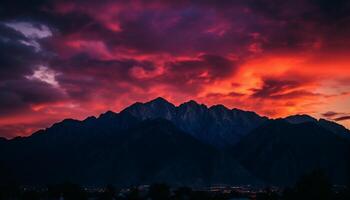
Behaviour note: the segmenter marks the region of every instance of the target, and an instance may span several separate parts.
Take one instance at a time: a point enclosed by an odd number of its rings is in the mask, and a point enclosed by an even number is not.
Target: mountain
[[[103,185],[109,183],[122,186],[146,184],[157,182],[165,182],[177,185],[206,185],[219,183],[238,184],[257,183],[256,179],[246,170],[229,154],[201,142],[180,130],[169,121],[164,119],[158,119],[139,121],[126,113],[118,114],[108,112],[97,118],[89,118],[83,121],[71,120],[65,120],[45,130],[40,131],[27,138],[17,138],[0,147],[0,162],[4,172],[0,180],[13,180],[25,184],[36,184],[57,183],[69,180],[70,181],[87,185]]]
[[[19,137],[9,140],[0,137],[0,184],[14,180],[23,184],[36,184],[59,183],[67,180],[86,185],[104,185],[108,183],[124,186],[165,182],[176,185],[203,186],[214,184],[264,184],[287,185],[292,184],[304,174],[312,170],[321,168],[326,172],[335,184],[343,184],[350,174],[349,143],[349,130],[338,124],[322,119],[318,120],[307,115],[295,115],[282,119],[272,120],[253,113],[236,109],[229,109],[221,105],[207,106],[191,101],[175,106],[161,97],[145,103],[136,103],[126,108],[119,113],[108,111],[97,117],[89,117],[84,120],[65,119],[46,129],[40,130],[27,137]]]
[[[350,140],[350,131],[343,126],[334,122],[323,119],[322,118],[318,120],[308,115],[304,115],[294,115],[283,118],[288,122],[294,124],[299,124],[309,122],[315,123],[324,128],[341,137],[346,139]]]
[[[297,124],[309,122],[313,122],[317,123],[317,119],[314,118],[308,115],[304,114],[300,115],[292,115],[285,118],[284,119],[288,122],[293,124]]]
[[[301,123],[289,123],[288,120],[279,119],[269,121],[253,131],[239,142],[234,149],[236,157],[245,167],[258,177],[268,182],[279,185],[286,185],[294,183],[299,178],[306,173],[316,169],[323,169],[332,179],[333,183],[344,184],[350,175],[349,142],[316,123],[312,121]]]
[[[216,105],[208,108],[207,106],[198,103],[192,100],[182,104],[177,107],[162,98],[158,98],[146,103],[136,103],[125,109],[120,113],[128,113],[140,120],[162,118],[169,120],[182,130],[188,133],[202,142],[213,145],[217,147],[225,147],[234,145],[245,135],[268,119],[266,117],[262,117],[253,112],[249,112],[236,109],[231,110],[221,105]]]

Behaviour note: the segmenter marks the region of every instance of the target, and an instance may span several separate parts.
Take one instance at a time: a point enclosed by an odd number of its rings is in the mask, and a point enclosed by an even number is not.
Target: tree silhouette
[[[67,182],[62,184],[56,185],[52,185],[48,186],[48,194],[50,198],[54,198],[57,199],[61,197],[62,197],[66,200],[86,200],[87,198],[87,193],[78,185]]]
[[[294,189],[290,189],[285,191],[283,197],[284,195],[284,199],[289,200],[295,199],[306,200],[314,199],[321,200],[329,200],[333,199],[333,195],[331,182],[330,181],[324,172],[320,170],[315,170],[310,173],[303,176],[297,183]]]
[[[106,186],[103,193],[100,195],[99,200],[111,200],[115,199],[116,194],[116,190],[113,185],[110,185],[110,184]]]
[[[149,193],[149,197],[153,200],[166,200],[170,198],[170,190],[168,185],[164,184],[154,184],[150,186]]]
[[[14,199],[18,199],[20,195],[20,190],[19,186],[15,183],[11,183],[4,185],[0,185],[0,200]]]
[[[192,189],[187,187],[181,187],[177,189],[174,193],[174,199],[178,200],[182,200],[189,199],[192,194]]]
[[[22,194],[22,198],[20,199],[27,200],[36,200],[40,199],[40,194],[36,191],[27,191]]]
[[[130,200],[139,200],[140,198],[140,193],[138,188],[136,187],[134,187],[134,189],[133,187],[127,196],[127,199]]]

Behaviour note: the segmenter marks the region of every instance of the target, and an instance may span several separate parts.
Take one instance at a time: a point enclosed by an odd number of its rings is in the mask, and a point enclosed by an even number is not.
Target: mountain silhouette
[[[65,119],[46,129],[40,130],[27,137],[19,137],[9,140],[0,137],[0,182],[15,181],[19,183],[36,185],[69,181],[89,185],[104,185],[108,183],[124,186],[165,182],[176,185],[202,186],[216,184],[266,184],[287,185],[292,184],[303,174],[316,169],[325,170],[335,184],[343,184],[349,173],[349,130],[338,124],[322,119],[318,120],[306,115],[297,115],[275,120],[260,116],[255,113],[236,109],[229,109],[221,105],[207,106],[191,101],[175,106],[161,97],[145,103],[136,103],[126,108],[119,113],[108,111],[97,117],[89,117],[84,120]]]
[[[173,122],[177,127],[203,142],[209,144],[219,147],[227,147],[236,144],[241,138],[268,119],[266,117],[262,117],[253,112],[249,112],[237,109],[230,110],[222,105],[216,105],[208,108],[206,105],[200,104],[192,100],[184,103],[177,107],[162,98],[158,98],[146,103],[136,103],[125,109],[120,113],[128,113],[141,120],[148,119],[163,118]]]
[[[49,128],[38,132],[29,137],[13,139],[1,146],[1,163],[6,173],[2,180],[14,180],[21,183],[30,184],[58,183],[68,181],[91,185],[103,185],[109,183],[124,186],[128,185],[147,184],[158,182],[165,182],[178,185],[206,185],[223,183],[230,184],[239,184],[258,183],[256,179],[235,160],[231,154],[199,141],[188,134],[178,129],[172,122],[162,118],[139,121],[126,113],[118,114],[108,112],[97,118],[91,118],[81,121],[68,119],[56,124]]]
[[[299,123],[289,123],[288,120],[279,119],[277,120],[271,120],[253,131],[246,137],[241,140],[234,148],[236,158],[249,170],[258,177],[271,183],[279,185],[287,185],[293,183],[303,175],[317,169],[325,171],[332,179],[334,183],[345,184],[349,176],[350,162],[349,156],[350,150],[349,142],[316,123],[310,121]]]

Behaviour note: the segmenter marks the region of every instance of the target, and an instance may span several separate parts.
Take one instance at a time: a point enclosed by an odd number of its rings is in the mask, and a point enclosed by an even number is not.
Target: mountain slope
[[[334,122],[323,119],[322,118],[318,120],[308,115],[294,115],[283,118],[288,122],[292,124],[299,124],[308,122],[312,122],[317,124],[337,135],[343,138],[350,140],[350,131],[343,126]]]
[[[237,159],[249,170],[258,177],[268,182],[276,184],[292,184],[301,176],[307,172],[316,169],[324,169],[332,179],[334,183],[344,184],[349,173],[349,142],[329,131],[316,123],[311,122],[292,124],[284,120],[272,120],[253,131],[239,142],[234,150]]]
[[[234,109],[230,110],[220,104],[210,107],[191,101],[175,106],[160,97],[147,103],[136,103],[118,113],[109,111],[97,117],[89,117],[82,121],[70,119],[66,119],[44,130],[40,130],[28,137],[19,137],[9,140],[0,138],[0,182],[7,182],[14,179],[21,183],[36,184],[56,183],[68,180],[89,185],[97,185],[111,183],[123,186],[134,184],[146,184],[154,182],[163,181],[173,184],[204,185],[219,183],[236,184],[271,183],[279,185],[291,184],[303,174],[316,168],[323,168],[335,182],[342,184],[349,174],[349,130],[338,124],[322,119],[318,120],[306,115],[297,115],[277,120],[269,120],[254,113]]]
[[[95,185],[111,183],[123,186],[145,184],[162,181],[172,184],[205,185],[218,183],[239,184],[256,183],[255,179],[228,154],[208,145],[203,144],[186,133],[182,132],[170,122],[164,119],[146,120],[125,128],[120,124],[114,127],[113,132],[108,132],[104,127],[98,132],[96,124],[105,123],[106,114],[99,118],[86,121],[65,120],[44,131],[37,133],[30,137],[12,140],[1,147],[0,162],[9,172],[16,181],[26,184],[41,184],[62,182],[68,180],[82,184]],[[114,117],[122,120],[123,116],[111,116],[107,119],[113,121]],[[105,133],[102,135],[93,135],[97,132]],[[114,119],[115,123],[121,121]],[[83,132],[88,130],[93,132]]]
[[[217,147],[226,147],[237,143],[242,137],[268,119],[264,117],[261,117],[255,113],[234,109],[230,110],[220,104],[209,108],[203,104],[199,104],[194,101],[191,101],[184,103],[177,107],[162,98],[158,98],[146,103],[136,103],[125,109],[120,113],[128,113],[141,120],[148,119],[163,118],[171,121],[182,130],[192,135],[192,136],[205,143],[213,145]]]

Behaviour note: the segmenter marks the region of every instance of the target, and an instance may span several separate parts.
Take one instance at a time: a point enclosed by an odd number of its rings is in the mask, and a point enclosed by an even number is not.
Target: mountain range
[[[350,131],[338,124],[322,119],[318,120],[307,115],[295,115],[280,119],[270,119],[251,112],[235,109],[229,109],[220,104],[211,107],[191,101],[175,106],[161,97],[145,103],[135,103],[118,113],[108,111],[97,117],[89,117],[82,121],[70,119],[66,119],[46,129],[40,130],[27,137],[19,137],[9,140],[0,138],[0,182],[16,181],[23,184],[43,184],[70,181],[88,185],[100,185],[109,183],[122,186],[165,182],[176,185],[202,186],[216,184],[262,184],[291,185],[303,174],[316,169],[323,169],[335,184],[344,184],[350,176]]]

